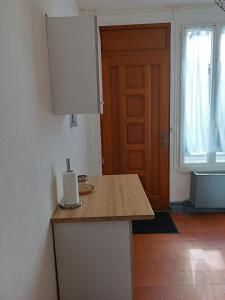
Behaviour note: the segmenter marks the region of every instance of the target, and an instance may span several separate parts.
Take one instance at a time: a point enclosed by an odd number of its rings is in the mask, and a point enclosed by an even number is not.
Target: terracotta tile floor
[[[195,214],[191,216],[180,214],[171,214],[179,231],[179,234],[164,234],[134,235],[134,270],[135,292],[135,300],[217,300],[221,300],[225,299],[225,214]]]

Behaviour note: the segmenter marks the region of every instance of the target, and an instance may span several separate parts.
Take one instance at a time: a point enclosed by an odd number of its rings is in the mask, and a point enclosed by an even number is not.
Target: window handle
[[[162,132],[161,137],[161,145],[165,146],[167,143],[167,136],[165,128]]]

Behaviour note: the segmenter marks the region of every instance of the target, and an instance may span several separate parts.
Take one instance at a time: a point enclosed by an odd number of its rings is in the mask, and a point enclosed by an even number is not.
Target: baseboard
[[[169,208],[171,212],[178,213],[184,213],[184,202],[182,201],[183,202],[179,201],[181,202],[173,202],[169,204]]]
[[[169,208],[171,212],[178,213],[205,213],[210,212],[214,213],[219,212],[225,212],[225,208],[208,208],[200,207],[202,208],[194,207],[190,200],[184,200],[186,201],[173,202],[169,204]]]

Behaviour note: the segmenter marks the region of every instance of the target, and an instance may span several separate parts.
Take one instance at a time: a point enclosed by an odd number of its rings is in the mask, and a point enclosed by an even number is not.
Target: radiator
[[[193,206],[197,208],[217,208],[215,209],[225,208],[225,172],[192,172],[191,176],[191,180],[190,199]]]

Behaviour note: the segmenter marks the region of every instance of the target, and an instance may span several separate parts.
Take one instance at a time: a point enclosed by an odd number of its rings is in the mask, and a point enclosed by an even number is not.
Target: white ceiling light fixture
[[[225,13],[225,0],[215,0],[215,2]]]

